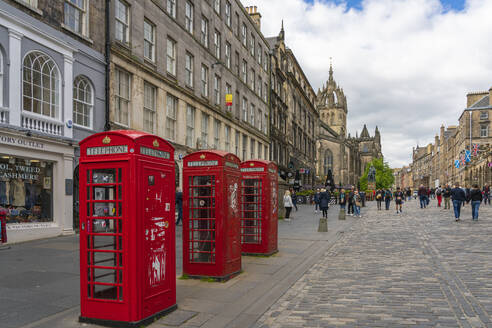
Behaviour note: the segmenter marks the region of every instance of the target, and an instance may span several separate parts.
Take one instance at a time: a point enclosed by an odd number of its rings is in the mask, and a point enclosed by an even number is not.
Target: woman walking
[[[354,195],[354,202],[353,200],[354,206],[354,216],[360,218],[361,216],[360,210],[361,204],[361,198],[358,190],[355,190]]]
[[[285,219],[286,221],[290,221],[290,215],[293,205],[293,204],[290,192],[289,190],[286,190],[283,198],[285,211]]]
[[[470,191],[470,197],[472,212],[472,217],[473,221],[477,221],[478,219],[479,208],[481,203],[483,199],[482,193],[478,186],[479,185],[474,185],[472,189]]]
[[[330,195],[326,190],[327,189],[321,189],[320,197],[320,206],[323,216],[323,218],[327,218],[327,212],[329,207]]]

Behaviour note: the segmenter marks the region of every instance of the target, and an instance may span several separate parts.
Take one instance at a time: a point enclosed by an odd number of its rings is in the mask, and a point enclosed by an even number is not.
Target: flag
[[[465,150],[465,160],[467,163],[471,161],[471,151],[467,150]]]
[[[460,168],[460,161],[459,160],[455,160],[455,166],[456,168]]]
[[[226,106],[232,106],[233,99],[233,95],[231,94],[226,94],[225,97]]]
[[[465,158],[463,154],[462,154],[460,158],[460,163],[463,167],[465,164]]]
[[[473,144],[473,156],[477,156],[478,155],[479,145],[477,144]]]

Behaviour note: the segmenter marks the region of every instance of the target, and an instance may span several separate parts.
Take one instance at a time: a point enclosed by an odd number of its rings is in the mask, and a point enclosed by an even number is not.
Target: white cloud
[[[377,124],[382,132],[383,153],[391,166],[398,167],[410,163],[412,147],[418,143],[422,145],[432,142],[441,125],[455,125],[466,104],[466,93],[472,91],[487,90],[492,86],[492,21],[492,0],[467,0],[464,11],[445,11],[439,0],[363,0],[362,10],[347,9],[345,4],[336,5],[326,0],[316,0],[312,6],[300,0],[242,0],[243,6],[256,5],[262,16],[262,31],[268,37],[277,35],[283,18],[287,44],[293,51],[316,91],[328,79],[329,57],[333,57],[334,78],[344,90],[347,97],[349,110],[348,129],[353,134],[366,123],[372,134]]]

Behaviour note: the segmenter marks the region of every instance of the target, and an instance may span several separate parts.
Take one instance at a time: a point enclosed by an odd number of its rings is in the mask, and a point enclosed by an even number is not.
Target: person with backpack
[[[392,194],[390,190],[388,189],[386,189],[384,195],[385,205],[385,209],[389,211],[391,199],[392,198]]]
[[[377,203],[377,209],[380,210],[382,209],[383,193],[384,192],[380,189],[378,189],[375,196]]]
[[[426,208],[428,203],[427,199],[428,195],[427,192],[427,188],[426,188],[422,185],[421,184],[418,191],[418,195],[420,200],[420,205],[421,209]]]
[[[436,190],[435,193],[437,198],[438,206],[439,207],[441,207],[442,197],[442,190],[440,185]]]
[[[395,193],[394,192],[394,196],[396,207],[396,214],[401,213],[402,213],[402,206],[404,198],[404,194],[400,189],[400,187],[397,187],[397,189]]]
[[[483,199],[482,193],[478,186],[479,185],[474,185],[472,189],[470,191],[470,197],[469,201],[471,202],[472,212],[472,220],[474,221],[478,221],[478,214],[480,205]]]
[[[450,209],[450,205],[451,189],[449,185],[450,184],[446,184],[446,185],[442,193],[444,198],[444,209]]]

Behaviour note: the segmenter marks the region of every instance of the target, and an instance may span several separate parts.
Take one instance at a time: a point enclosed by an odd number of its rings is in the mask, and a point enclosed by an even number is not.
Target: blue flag
[[[455,167],[458,168],[460,167],[460,161],[459,160],[455,160]]]
[[[471,152],[470,150],[466,150],[465,153],[465,160],[467,163],[471,161]]]

